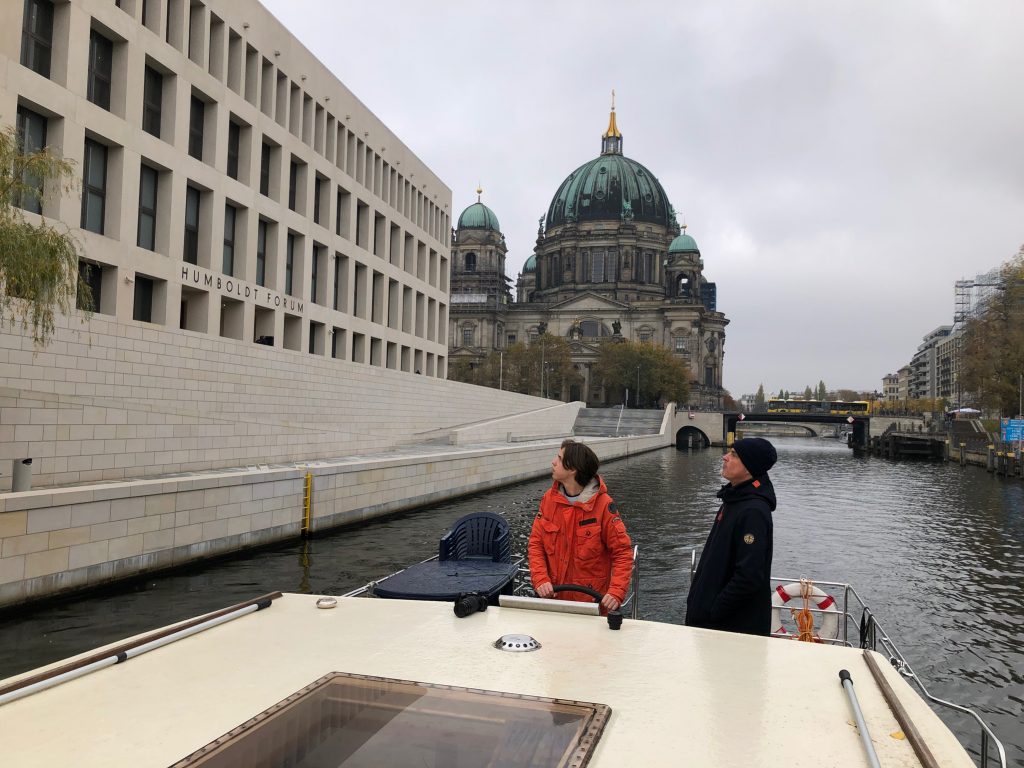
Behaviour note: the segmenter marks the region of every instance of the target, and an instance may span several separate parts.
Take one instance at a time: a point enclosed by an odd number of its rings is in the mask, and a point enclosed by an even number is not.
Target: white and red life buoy
[[[809,597],[811,605],[824,613],[814,614],[816,625],[820,620],[820,628],[815,635],[816,638],[829,640],[838,638],[839,622],[839,613],[834,598],[812,584],[809,588]],[[781,621],[780,609],[787,606],[793,614],[802,608],[802,587],[800,582],[777,586],[772,594],[772,614],[771,623],[773,636],[790,636]],[[788,604],[794,600],[798,601],[792,605]]]

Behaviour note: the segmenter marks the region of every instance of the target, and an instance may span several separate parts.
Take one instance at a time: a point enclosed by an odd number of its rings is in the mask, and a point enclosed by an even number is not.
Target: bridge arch
[[[678,450],[702,449],[710,447],[711,442],[708,436],[700,429],[696,427],[687,425],[681,428],[676,432],[675,443]]]

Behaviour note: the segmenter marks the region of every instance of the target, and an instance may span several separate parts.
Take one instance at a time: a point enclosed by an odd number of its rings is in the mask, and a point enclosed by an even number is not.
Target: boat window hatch
[[[356,768],[387,765],[421,765],[431,767],[474,765],[502,768],[577,766],[587,764],[612,711],[606,705],[520,695],[334,672],[327,675],[285,699],[175,764],[172,768],[245,766],[263,768],[286,765],[298,768],[329,765]]]

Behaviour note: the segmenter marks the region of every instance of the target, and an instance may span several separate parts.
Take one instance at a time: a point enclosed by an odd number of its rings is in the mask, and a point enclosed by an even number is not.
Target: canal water
[[[875,458],[855,458],[839,441],[808,438],[778,438],[779,461],[772,474],[779,501],[775,522],[774,574],[853,583],[934,695],[977,708],[1007,746],[1010,766],[1024,764],[1024,482],[993,477],[977,468],[945,464],[897,463]],[[549,480],[537,480],[344,530],[304,542],[297,541],[117,587],[84,598],[63,600],[3,617],[0,621],[0,678],[137,633],[274,590],[340,594],[436,553],[438,538],[453,520],[471,511],[495,510],[508,517],[516,538],[515,550],[524,555],[530,524]],[[641,618],[682,623],[692,548],[702,546],[715,512],[721,451],[687,453],[668,449],[609,463],[601,472],[641,553]],[[976,743],[978,734],[965,718],[944,717],[965,742]]]

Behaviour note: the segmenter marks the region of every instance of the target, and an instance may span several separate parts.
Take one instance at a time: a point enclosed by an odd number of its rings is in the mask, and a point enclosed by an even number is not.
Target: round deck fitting
[[[529,635],[521,634],[507,634],[500,637],[493,645],[496,649],[512,652],[527,652],[536,650],[541,648],[541,644]]]

